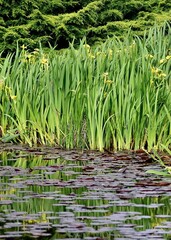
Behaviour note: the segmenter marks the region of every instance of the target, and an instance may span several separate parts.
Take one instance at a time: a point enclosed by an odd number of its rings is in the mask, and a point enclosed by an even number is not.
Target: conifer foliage
[[[50,45],[59,49],[67,47],[74,38],[76,43],[82,38],[86,36],[90,44],[114,35],[123,36],[124,32],[130,27],[139,34],[141,34],[145,27],[151,26],[156,21],[159,23],[165,21],[163,20],[171,21],[171,5],[170,1],[164,0],[102,0],[93,1],[87,0],[82,1],[74,0],[10,0],[0,0],[0,51],[5,50],[6,52],[15,50],[17,42],[21,45],[24,44],[29,46],[29,48],[33,49],[38,46],[40,42],[44,47],[48,47]]]

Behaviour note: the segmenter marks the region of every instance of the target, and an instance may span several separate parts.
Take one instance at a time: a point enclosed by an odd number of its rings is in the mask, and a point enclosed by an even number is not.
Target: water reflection
[[[155,184],[144,186],[136,183],[144,181],[148,178],[154,183],[159,183],[164,180],[153,176],[149,176],[144,172],[150,167],[159,168],[159,166],[136,162],[132,163],[130,159],[127,161],[113,159],[92,153],[94,159],[84,155],[84,160],[76,159],[73,153],[66,152],[66,159],[64,153],[60,154],[42,155],[34,155],[19,151],[13,152],[4,152],[0,155],[2,160],[0,171],[0,239],[34,239],[34,238],[47,239],[122,239],[126,238],[131,239],[168,239],[171,232],[170,195],[170,185],[162,186]],[[124,172],[119,170],[125,168]],[[170,180],[164,179],[169,183]]]

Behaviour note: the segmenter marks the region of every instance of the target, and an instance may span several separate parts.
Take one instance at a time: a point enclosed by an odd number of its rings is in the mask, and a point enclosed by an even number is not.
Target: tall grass
[[[149,150],[153,148],[160,149],[162,144],[169,148],[171,142],[171,41],[170,37],[171,29],[168,24],[160,28],[155,26],[141,38],[137,36],[132,37],[128,35],[125,40],[121,41],[115,37],[96,47],[92,48],[83,40],[76,49],[72,43],[69,49],[59,52],[52,49],[46,54],[41,48],[30,53],[23,45],[21,50],[17,49],[15,54],[9,54],[0,64],[0,127],[1,141],[15,141],[31,145],[38,144],[55,144],[67,148],[86,148],[103,150],[104,148],[111,149],[134,149],[145,148]]]

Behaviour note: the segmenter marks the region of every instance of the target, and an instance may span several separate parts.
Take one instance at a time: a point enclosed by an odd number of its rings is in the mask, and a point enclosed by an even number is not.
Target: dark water
[[[56,148],[33,149],[17,146],[1,146],[0,165],[0,239],[69,239],[73,240],[84,239],[90,240],[117,239],[171,239],[171,210],[170,205],[171,197],[171,178],[163,178],[145,173],[150,169],[160,169],[160,167],[151,161],[150,157],[141,152],[135,153],[121,152],[123,153],[105,153],[73,151],[63,151]]]

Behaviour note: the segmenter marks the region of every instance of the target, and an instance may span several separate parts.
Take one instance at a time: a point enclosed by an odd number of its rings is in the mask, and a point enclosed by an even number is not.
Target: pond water
[[[26,147],[9,145],[8,146],[0,145],[0,239],[49,239],[53,240],[66,239],[74,240],[83,239],[89,240],[132,239],[171,239],[171,210],[170,206],[171,196],[171,178],[164,178],[148,174],[145,172],[150,169],[160,170],[160,166],[152,162],[149,156],[142,152],[133,152],[103,153],[92,151],[64,151],[57,148],[34,148],[30,149]]]

